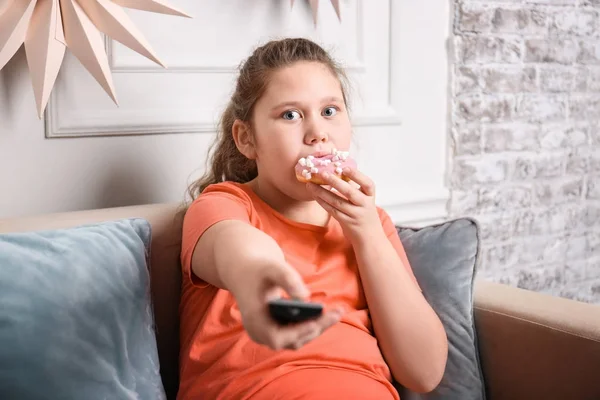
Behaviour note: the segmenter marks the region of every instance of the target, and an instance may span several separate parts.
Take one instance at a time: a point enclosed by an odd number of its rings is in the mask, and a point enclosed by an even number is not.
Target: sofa
[[[485,384],[487,398],[492,400],[541,399],[600,399],[600,307],[593,305],[476,279],[474,285],[473,312],[477,336],[477,347]],[[150,286],[154,311],[156,340],[162,382],[169,399],[175,399],[178,383],[178,307],[180,291],[180,267],[179,263],[181,220],[177,204],[150,204],[0,220],[0,233],[19,232],[64,228],[126,218],[143,218],[150,222],[152,228]]]

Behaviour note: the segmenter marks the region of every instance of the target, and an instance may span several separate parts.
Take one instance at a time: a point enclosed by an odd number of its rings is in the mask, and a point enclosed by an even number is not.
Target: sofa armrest
[[[480,357],[489,400],[512,399],[600,399],[600,306],[548,295],[499,284],[478,280],[475,285],[474,302],[474,315],[477,332]]]

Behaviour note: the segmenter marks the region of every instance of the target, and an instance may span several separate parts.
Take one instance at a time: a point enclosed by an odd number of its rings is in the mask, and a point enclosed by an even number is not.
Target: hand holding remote
[[[319,303],[306,302],[301,300],[289,299],[280,298],[268,301],[270,314],[272,318],[282,325],[298,323],[315,319],[321,316],[323,311],[323,306]]]
[[[260,266],[249,266],[243,279],[230,289],[237,301],[241,313],[244,326],[251,339],[258,343],[265,345],[275,350],[288,349],[297,349],[314,339],[330,327],[339,321],[341,317],[341,310],[335,309],[324,312],[322,306],[314,303],[308,303],[281,299],[282,290],[292,298],[302,300],[308,299],[309,293],[299,273],[285,261],[273,260],[263,260]]]

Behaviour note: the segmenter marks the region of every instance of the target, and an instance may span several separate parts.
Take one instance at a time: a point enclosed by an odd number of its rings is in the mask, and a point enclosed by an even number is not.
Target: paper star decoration
[[[319,0],[308,0],[309,3],[312,11],[313,20],[315,25],[317,24],[317,19]],[[340,4],[340,0],[330,0],[334,8],[338,18],[341,22]],[[291,7],[293,7],[294,3],[295,0],[291,0]]]
[[[137,29],[122,7],[191,18],[189,15],[168,5],[164,0],[4,0],[0,0],[0,71],[24,43],[37,106],[38,118],[42,116],[62,63],[67,48],[71,51],[114,101],[118,104],[101,32],[160,65],[166,67],[158,58],[142,35]]]

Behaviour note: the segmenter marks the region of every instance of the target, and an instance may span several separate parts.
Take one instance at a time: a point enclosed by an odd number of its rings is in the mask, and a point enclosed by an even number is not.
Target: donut
[[[344,180],[348,181],[349,179],[342,175],[342,171],[345,167],[356,168],[356,161],[349,157],[349,152],[332,149],[330,153],[326,154],[315,154],[300,158],[295,167],[295,173],[297,180],[304,183],[311,182],[320,185],[325,185],[329,184],[322,179],[321,173],[326,171]]]

